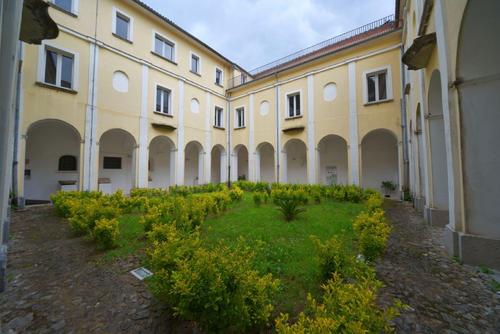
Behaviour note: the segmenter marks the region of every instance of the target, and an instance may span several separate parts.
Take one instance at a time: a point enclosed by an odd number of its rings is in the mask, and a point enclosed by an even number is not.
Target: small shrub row
[[[269,194],[271,190],[271,186],[269,183],[265,182],[260,182],[242,181],[238,181],[233,183],[233,185],[237,185],[240,188],[245,191],[252,192],[266,192]]]
[[[263,191],[257,191],[252,194],[254,203],[257,206],[259,206],[263,204],[267,204],[269,199],[269,196],[267,192]]]
[[[360,253],[369,261],[374,261],[384,253],[386,248],[389,235],[391,231],[391,227],[387,222],[384,211],[381,209],[376,209],[369,212],[364,212],[357,216],[354,222],[353,227]]]

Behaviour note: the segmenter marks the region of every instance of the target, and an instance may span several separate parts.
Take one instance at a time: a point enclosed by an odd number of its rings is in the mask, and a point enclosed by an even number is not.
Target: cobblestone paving
[[[189,333],[195,332],[192,325],[169,318],[168,313],[155,303],[142,283],[128,273],[139,265],[136,257],[103,264],[101,254],[95,250],[95,246],[84,239],[71,237],[67,225],[54,215],[51,207],[38,207],[22,212],[13,213],[13,218],[8,269],[9,286],[7,291],[0,295],[0,333]],[[392,298],[398,298],[410,307],[395,321],[396,333],[500,333],[500,294],[493,292],[490,286],[492,279],[490,275],[478,272],[477,268],[461,265],[445,255],[441,242],[442,230],[425,225],[410,207],[395,203],[386,208],[394,227],[387,254],[377,267],[378,274],[386,285],[381,294],[381,304],[385,303]]]
[[[447,256],[442,245],[443,229],[426,225],[411,207],[405,204],[394,203],[385,209],[394,226],[385,258],[376,266],[379,277],[386,285],[382,293],[382,300],[387,300],[391,297],[398,298],[410,307],[395,321],[396,333],[500,333],[500,295],[492,290],[492,275],[483,273],[476,267],[464,265]]]

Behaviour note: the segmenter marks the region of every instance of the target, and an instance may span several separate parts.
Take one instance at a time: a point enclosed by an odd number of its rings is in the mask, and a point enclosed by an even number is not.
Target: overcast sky
[[[299,50],[383,17],[394,13],[394,0],[142,0],[153,8],[221,53],[247,70],[255,68]]]

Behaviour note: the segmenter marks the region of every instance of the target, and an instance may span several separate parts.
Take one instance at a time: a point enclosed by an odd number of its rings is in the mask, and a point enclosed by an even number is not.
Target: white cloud
[[[149,5],[233,61],[249,70],[321,41],[370,22],[394,12],[394,0],[204,0],[143,0]]]

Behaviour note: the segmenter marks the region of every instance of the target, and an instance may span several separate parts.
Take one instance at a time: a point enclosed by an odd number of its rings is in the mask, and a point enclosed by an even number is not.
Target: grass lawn
[[[339,203],[328,200],[323,201],[320,205],[313,204],[307,205],[307,211],[301,214],[298,219],[291,222],[285,222],[281,214],[272,203],[258,207],[254,205],[251,193],[245,193],[243,201],[218,217],[208,219],[202,226],[202,237],[208,246],[213,245],[222,240],[228,244],[235,244],[240,236],[245,237],[245,242],[252,246],[256,245],[256,255],[255,264],[257,269],[263,273],[271,272],[275,277],[280,278],[283,284],[282,289],[276,301],[277,311],[288,312],[294,315],[301,311],[308,291],[318,296],[319,290],[319,268],[314,244],[310,239],[311,234],[317,236],[323,241],[337,235],[345,240],[348,246],[352,245],[353,234],[351,224],[352,220],[362,211],[364,205],[351,203]]]
[[[234,205],[227,211],[216,217],[210,217],[202,226],[202,237],[206,247],[211,247],[221,241],[233,246],[241,236],[256,251],[255,266],[261,273],[271,273],[282,281],[282,288],[277,297],[275,305],[278,312],[288,312],[293,316],[302,310],[308,291],[318,297],[320,292],[319,269],[315,247],[310,238],[312,234],[324,241],[336,235],[342,238],[349,248],[352,244],[353,233],[351,221],[363,210],[363,205],[346,202],[342,203],[325,200],[320,204],[309,204],[306,211],[300,215],[298,219],[291,222],[284,221],[282,215],[272,203],[264,204],[259,207],[254,205],[251,193],[245,193],[242,201]],[[107,251],[104,255],[103,260],[108,261],[118,257],[124,257],[139,252],[147,247],[143,226],[139,222],[139,215],[123,215],[120,219],[120,234],[117,248]]]

